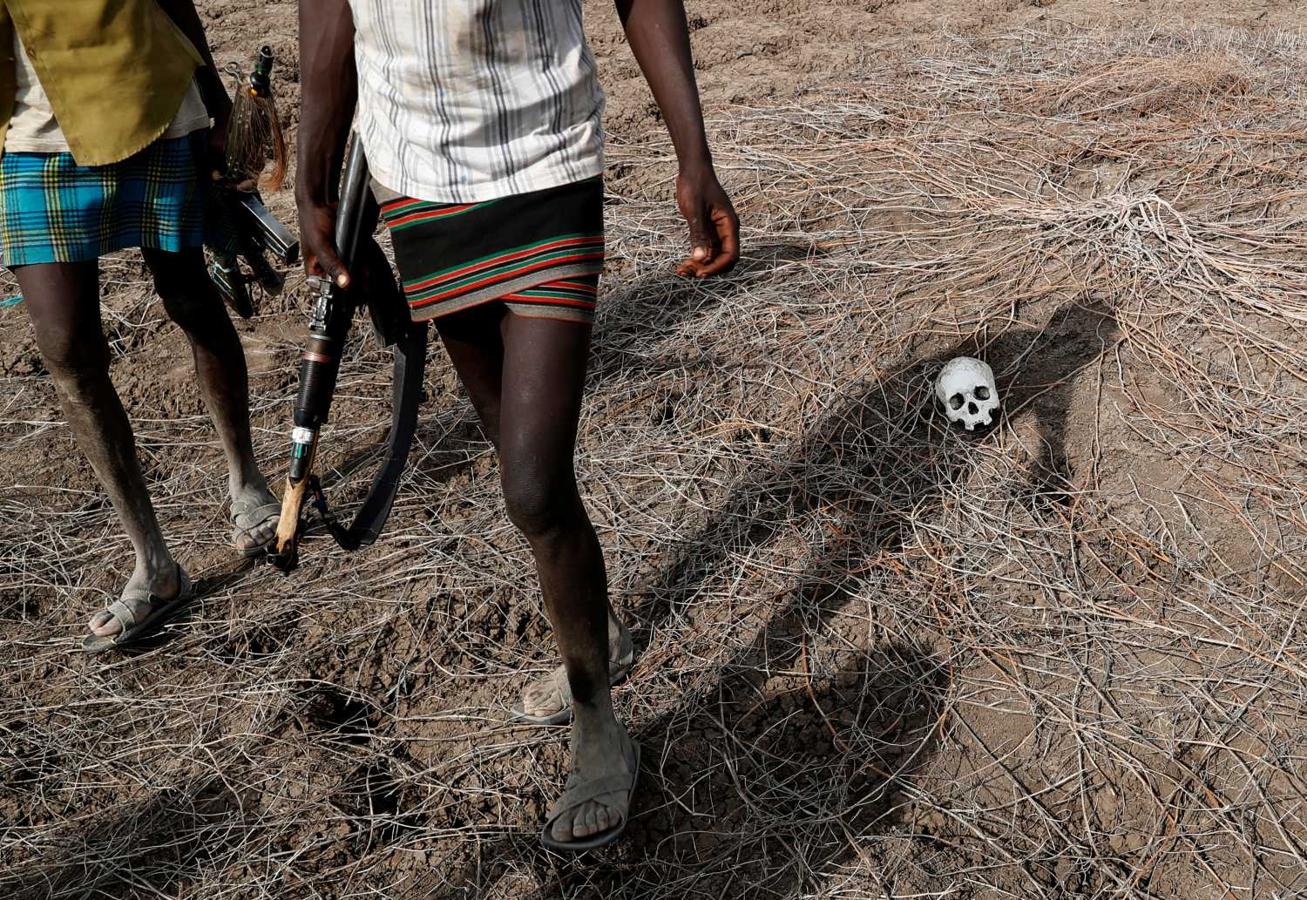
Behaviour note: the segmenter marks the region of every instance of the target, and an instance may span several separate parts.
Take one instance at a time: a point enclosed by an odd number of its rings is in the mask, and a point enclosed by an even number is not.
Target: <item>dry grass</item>
[[[609,558],[614,596],[644,651],[618,703],[646,752],[637,819],[620,848],[582,864],[547,856],[534,842],[538,816],[560,780],[561,734],[509,727],[503,713],[526,674],[550,663],[526,553],[501,516],[493,464],[439,360],[415,465],[385,539],[367,553],[348,557],[319,536],[293,580],[215,562],[203,602],[162,644],[106,665],[69,654],[89,610],[125,576],[124,545],[99,498],[44,491],[5,492],[0,573],[7,633],[0,711],[4,771],[0,890],[21,896],[834,898],[839,897],[1291,897],[1305,890],[1303,601],[1307,598],[1307,357],[1307,46],[1287,34],[1019,33],[983,43],[944,42],[877,65],[799,106],[732,110],[713,123],[719,159],[745,218],[748,259],[729,281],[686,285],[666,274],[680,231],[659,185],[672,165],[643,147],[613,147],[610,277],[583,429],[580,476]],[[138,417],[162,516],[181,556],[223,560],[212,442],[202,415],[154,418]],[[931,374],[961,351],[986,356],[1005,390],[1005,424],[979,441],[945,431],[929,408]],[[339,463],[374,443],[385,423],[383,357],[367,347],[348,366],[332,441]],[[280,466],[290,376],[275,370],[255,380],[261,457]],[[158,328],[157,310],[121,301],[117,329],[130,360],[137,328]],[[40,446],[55,422],[6,414],[9,449]],[[290,332],[267,340],[287,364],[295,352]],[[357,495],[365,475],[341,475],[337,497]]]

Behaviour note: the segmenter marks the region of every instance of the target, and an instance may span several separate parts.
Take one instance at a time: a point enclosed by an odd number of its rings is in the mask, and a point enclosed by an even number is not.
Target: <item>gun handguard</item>
[[[295,406],[290,466],[271,561],[284,570],[290,570],[296,562],[302,508],[313,480],[312,470],[321,426],[327,421],[338,375],[341,355],[357,304],[350,289],[342,289],[328,277],[320,278],[309,329],[309,341],[301,360],[299,395]],[[347,152],[336,227],[336,249],[346,267],[352,267],[356,259],[368,203],[372,201],[367,163],[357,136],[351,136]]]

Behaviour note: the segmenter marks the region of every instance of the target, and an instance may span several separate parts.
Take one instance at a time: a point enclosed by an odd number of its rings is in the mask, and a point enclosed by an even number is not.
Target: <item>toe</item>
[[[252,548],[256,543],[256,537],[257,529],[238,532],[235,542],[238,549],[244,551]]]
[[[552,688],[552,684],[543,684],[538,682],[528,686],[523,695],[524,710],[529,714],[535,716],[551,715],[558,711],[559,707],[557,695]]]
[[[118,633],[121,629],[121,622],[107,610],[101,610],[89,621],[89,629],[95,636],[109,636]]]
[[[277,518],[269,518],[246,531],[241,534],[237,541],[238,548],[243,551],[261,547],[269,543],[275,534]]]
[[[562,842],[566,842],[574,839],[573,822],[572,815],[564,814],[556,820],[551,830],[552,836],[556,841]]]
[[[587,821],[591,834],[598,834],[606,829],[604,810],[604,806],[597,802],[592,804],[587,816]]]
[[[595,833],[595,810],[587,803],[576,811],[575,817],[572,821],[572,837],[588,837]]]
[[[625,813],[620,806],[604,803],[602,807],[604,815],[604,823],[603,828],[606,830],[620,827],[625,819]]]
[[[272,517],[265,521],[256,531],[257,539],[257,544],[262,545],[268,543],[275,535],[279,517]]]

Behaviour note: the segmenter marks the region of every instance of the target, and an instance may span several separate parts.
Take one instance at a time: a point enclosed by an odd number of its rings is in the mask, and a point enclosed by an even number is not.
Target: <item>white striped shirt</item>
[[[417,199],[445,203],[476,202],[568,184],[603,172],[602,96],[593,58],[582,29],[581,0],[350,0],[355,26],[355,56],[360,83],[356,124],[375,180],[394,192]]]

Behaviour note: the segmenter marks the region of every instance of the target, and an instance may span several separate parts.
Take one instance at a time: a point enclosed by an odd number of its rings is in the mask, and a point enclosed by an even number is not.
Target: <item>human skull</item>
[[[950,422],[963,425],[967,431],[974,431],[977,425],[987,427],[993,424],[1000,404],[992,370],[984,361],[970,357],[956,357],[945,364],[936,381],[936,394],[943,412]]]

